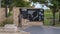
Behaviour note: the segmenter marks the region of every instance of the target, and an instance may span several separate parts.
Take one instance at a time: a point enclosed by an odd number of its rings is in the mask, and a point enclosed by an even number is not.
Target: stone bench
[[[18,27],[13,24],[7,24],[4,26],[4,30],[10,32],[8,31],[12,32],[16,32],[18,29],[16,28]]]
[[[27,32],[21,30],[18,32],[19,31],[15,32],[7,31],[9,32],[5,31],[4,32],[5,28],[4,27],[0,27],[0,34],[29,34],[31,33]]]

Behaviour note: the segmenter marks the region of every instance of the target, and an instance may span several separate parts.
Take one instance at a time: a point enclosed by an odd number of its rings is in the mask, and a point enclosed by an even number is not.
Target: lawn
[[[52,22],[53,14],[50,10],[49,12],[45,11],[44,14],[44,25],[49,25],[47,26],[51,25],[53,21]],[[60,22],[59,24],[57,21],[59,18],[59,13],[58,11],[55,15],[56,23],[55,21],[56,25],[54,26],[60,26]]]

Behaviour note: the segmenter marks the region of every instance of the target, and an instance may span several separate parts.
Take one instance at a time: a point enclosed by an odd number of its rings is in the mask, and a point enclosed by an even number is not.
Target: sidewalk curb
[[[52,26],[41,26],[45,28],[49,28],[60,29],[60,27]]]

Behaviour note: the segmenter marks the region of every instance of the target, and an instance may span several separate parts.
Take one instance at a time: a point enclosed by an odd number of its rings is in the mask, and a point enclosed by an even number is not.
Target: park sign
[[[20,8],[20,15],[22,15],[22,18],[27,19],[30,21],[44,21],[44,9],[40,8]]]

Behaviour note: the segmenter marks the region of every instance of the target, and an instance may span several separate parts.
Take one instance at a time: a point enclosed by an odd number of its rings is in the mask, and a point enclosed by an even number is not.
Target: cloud
[[[41,4],[37,3],[37,5],[36,3],[34,8],[38,8],[49,9],[49,7],[48,7],[43,4]]]

